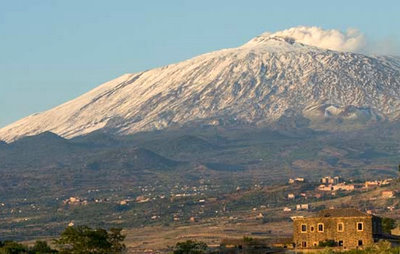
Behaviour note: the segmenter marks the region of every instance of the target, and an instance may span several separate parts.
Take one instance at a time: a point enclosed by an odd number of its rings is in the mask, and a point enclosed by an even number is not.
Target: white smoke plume
[[[345,32],[334,29],[329,30],[325,30],[319,27],[309,27],[301,26],[295,27],[274,33],[267,33],[262,36],[272,36],[287,37],[292,38],[298,42],[309,45],[321,48],[339,51],[354,52],[358,52],[363,51],[367,43],[364,35],[356,29],[350,28]]]

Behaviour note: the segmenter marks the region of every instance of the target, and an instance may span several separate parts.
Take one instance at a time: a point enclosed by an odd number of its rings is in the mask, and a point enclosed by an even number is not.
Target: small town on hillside
[[[315,180],[298,176],[276,185],[255,181],[251,184],[239,183],[235,185],[228,185],[204,179],[183,184],[177,183],[167,186],[158,183],[134,186],[130,189],[88,189],[74,195],[61,196],[48,202],[57,204],[57,214],[64,214],[67,222],[59,227],[79,225],[83,222],[73,214],[81,213],[85,217],[85,211],[113,208],[111,220],[116,221],[123,227],[133,226],[145,228],[168,226],[177,229],[189,226],[198,229],[198,232],[180,235],[179,239],[195,239],[206,242],[210,248],[225,249],[227,254],[232,250],[243,250],[256,247],[265,250],[300,250],[331,248],[346,250],[353,249],[363,249],[372,244],[383,240],[389,242],[393,246],[397,246],[400,229],[394,225],[400,221],[400,192],[398,179],[390,178],[360,180],[337,176],[326,176]],[[21,218],[18,223],[25,228],[37,213],[52,213],[52,208],[44,206],[46,202],[36,203],[27,198],[21,203],[2,202],[0,213],[5,218],[12,216]],[[132,231],[133,253],[142,253],[146,250],[151,252],[152,248],[151,242],[138,237]],[[393,229],[385,226],[388,218],[394,221]],[[209,231],[210,225],[215,225],[217,232]],[[354,231],[360,221],[360,231]],[[169,250],[167,241],[165,251]],[[359,239],[354,238],[358,233]]]
[[[290,213],[295,210],[304,210],[315,211],[308,201],[309,199],[311,203],[317,200],[323,200],[327,198],[333,198],[336,196],[347,196],[359,192],[367,192],[373,190],[379,190],[383,187],[388,186],[395,180],[391,178],[379,180],[370,180],[362,182],[358,181],[347,182],[340,176],[327,176],[320,179],[319,184],[314,188],[300,189],[296,188],[293,192],[288,191],[284,202],[293,205],[283,207],[282,212]],[[150,185],[144,186],[139,186],[141,194],[134,197],[128,197],[122,199],[114,194],[105,198],[91,198],[72,196],[62,201],[62,205],[87,205],[91,203],[116,203],[122,206],[126,206],[132,203],[146,203],[151,201],[167,199],[172,200],[177,200],[181,198],[191,198],[203,207],[206,203],[218,201],[216,197],[207,197],[221,186],[208,185],[201,181],[202,184],[196,186],[182,185],[184,186],[176,185],[171,189],[170,193],[158,193],[156,188]],[[368,200],[387,199],[395,199],[400,191],[396,190],[392,190],[382,189],[377,196],[372,197]],[[384,210],[395,212],[400,212],[399,207],[399,202],[396,200],[395,204],[390,206],[367,209],[366,212],[370,214]],[[316,183],[308,183],[306,179],[302,177],[293,178],[289,179],[287,184],[288,190],[292,186],[299,186],[306,183],[315,185]],[[98,190],[88,190],[89,195],[100,191]],[[238,193],[243,191],[239,185],[235,189]],[[255,184],[253,188],[262,188],[262,186]],[[156,215],[153,215],[152,220],[160,217]],[[257,207],[252,209],[257,212]],[[195,197],[201,197],[197,201]],[[180,220],[176,216],[174,220]],[[264,205],[260,208],[268,207]],[[259,217],[263,216],[260,213]]]
[[[282,198],[270,203],[251,207],[247,213],[247,216],[243,216],[244,212],[238,213],[233,208],[226,204],[222,206],[217,204],[223,203],[214,192],[218,187],[201,180],[198,186],[180,185],[174,186],[170,193],[158,193],[155,187],[149,186],[141,187],[141,193],[135,197],[117,199],[113,197],[99,199],[93,198],[89,199],[73,196],[62,201],[63,207],[85,206],[93,203],[112,202],[122,207],[150,203],[159,200],[165,200],[172,203],[181,202],[173,213],[168,213],[169,220],[178,225],[188,223],[195,225],[207,219],[205,215],[210,216],[209,205],[215,210],[214,216],[226,216],[230,223],[240,223],[252,216],[257,221],[262,221],[268,225],[269,218],[268,214],[273,211],[277,212],[281,211],[281,216],[290,220],[293,235],[287,235],[274,231],[268,230],[269,235],[268,239],[263,239],[264,233],[256,232],[242,238],[225,238],[221,241],[216,241],[208,246],[224,253],[232,253],[233,250],[238,251],[233,253],[266,253],[267,252],[248,252],[254,248],[272,253],[279,253],[283,250],[289,252],[294,251],[319,250],[329,248],[336,250],[362,250],[379,242],[385,241],[394,247],[400,245],[400,226],[387,229],[387,217],[381,217],[376,214],[387,216],[396,215],[392,220],[399,220],[400,211],[399,190],[393,187],[399,180],[391,178],[362,181],[349,180],[339,176],[328,176],[320,178],[317,182],[308,181],[305,177],[299,177],[288,179],[287,183],[278,187],[283,194]],[[260,184],[248,187],[236,186],[231,195],[224,198],[226,203],[227,198],[237,199],[257,190],[262,190],[266,188]],[[335,200],[352,196],[356,197],[361,196],[358,206],[353,206],[343,203],[330,206],[323,205],[324,201]],[[164,221],[166,214],[150,212],[145,215],[151,222]],[[190,217],[184,207],[192,207],[195,203],[198,209],[190,210]],[[377,207],[374,202],[387,205]],[[95,189],[89,193],[96,193]],[[71,221],[70,226],[75,224]],[[270,237],[275,235],[279,237]]]
[[[82,225],[82,221],[73,214],[81,213],[85,218],[85,211],[114,208],[112,220],[117,221],[124,227],[138,223],[135,230],[126,232],[127,237],[133,244],[127,247],[131,253],[170,253],[177,238],[181,242],[193,240],[206,243],[209,249],[223,253],[298,253],[331,249],[336,251],[353,250],[364,250],[383,243],[393,247],[400,246],[400,197],[399,179],[391,178],[356,180],[340,176],[325,176],[314,180],[299,176],[275,185],[260,182],[249,185],[241,184],[228,186],[204,179],[183,184],[175,183],[166,189],[157,183],[137,186],[129,190],[115,189],[87,189],[77,195],[61,196],[52,201],[57,203],[57,214],[71,214],[68,221],[60,226],[67,227]],[[23,203],[14,204],[5,202],[0,203],[2,208],[0,212],[4,218],[11,216],[22,218],[17,222],[26,228],[37,213],[46,213],[48,208],[41,204],[32,202],[25,198]],[[151,230],[147,239],[146,230],[171,228],[166,234],[177,235],[171,239]],[[154,246],[150,234],[167,239],[163,246]],[[131,214],[125,211],[136,211]]]

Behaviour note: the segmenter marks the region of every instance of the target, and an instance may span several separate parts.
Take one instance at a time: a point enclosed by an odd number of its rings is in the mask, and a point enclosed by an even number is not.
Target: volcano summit
[[[240,47],[215,51],[178,63],[138,73],[123,75],[98,87],[75,99],[47,111],[26,117],[0,130],[0,139],[10,142],[25,136],[51,131],[65,138],[70,138],[96,131],[102,131],[123,135],[144,131],[165,129],[186,126],[221,125],[228,126],[270,126],[283,118],[301,118],[308,127],[316,129],[329,129],[333,126],[362,127],[381,122],[398,120],[400,116],[400,58],[391,56],[371,56],[346,51],[359,47],[359,35],[352,33],[342,34],[342,37],[351,37],[346,42],[324,43],[315,43],[315,28],[298,27],[275,33],[266,33],[252,39]]]

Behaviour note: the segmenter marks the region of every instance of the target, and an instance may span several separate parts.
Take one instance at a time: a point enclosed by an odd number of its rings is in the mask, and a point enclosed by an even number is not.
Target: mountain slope
[[[106,170],[118,170],[125,169],[133,171],[134,170],[138,171],[139,170],[149,169],[154,170],[164,170],[172,168],[177,166],[180,164],[178,162],[165,158],[149,150],[135,147],[135,148],[114,149],[110,151],[104,151],[89,159],[86,166],[90,169],[95,170],[103,169]]]
[[[123,75],[75,99],[50,110],[24,118],[0,130],[0,139],[10,142],[24,136],[37,134],[46,131],[51,131],[65,138],[69,138],[99,130],[117,134],[130,134],[142,131],[161,129],[191,125],[243,125],[266,126],[288,115],[307,118],[315,122],[328,120],[357,122],[363,125],[380,121],[400,119],[400,59],[393,57],[372,57],[360,54],[327,50],[302,44],[290,38],[264,34],[237,48],[222,50],[202,55],[186,61],[139,73]]]

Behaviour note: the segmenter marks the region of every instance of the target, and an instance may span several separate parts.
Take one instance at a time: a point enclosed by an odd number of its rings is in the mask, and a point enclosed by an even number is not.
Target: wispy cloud
[[[368,42],[367,46],[364,50],[366,53],[378,55],[396,55],[400,56],[400,41],[397,39],[393,37],[388,37],[377,40],[368,40]]]

